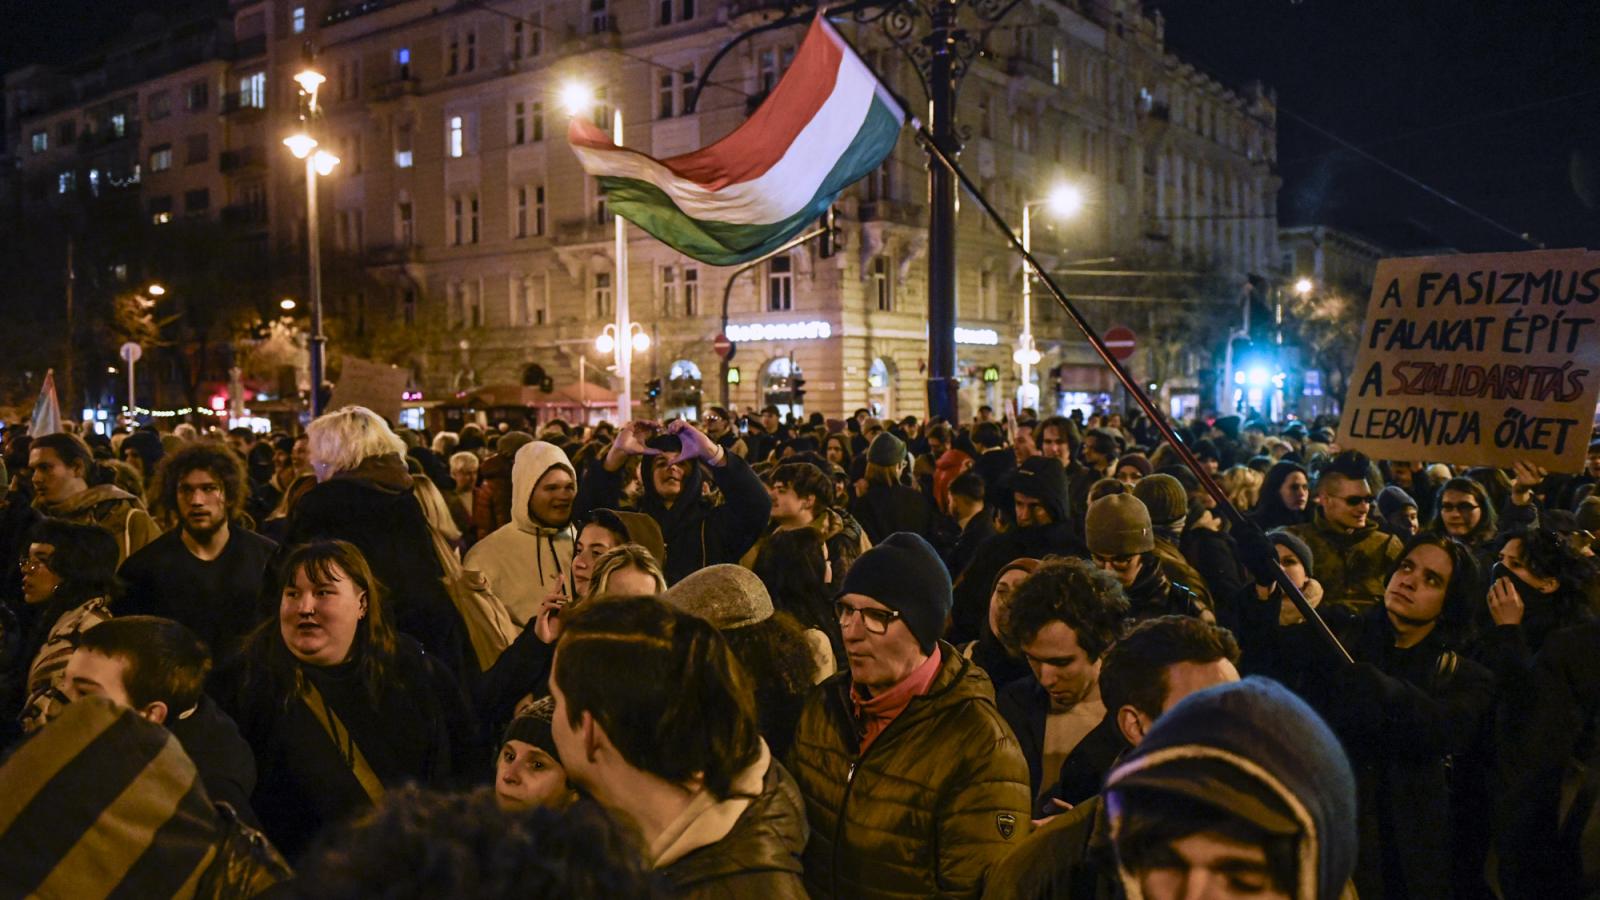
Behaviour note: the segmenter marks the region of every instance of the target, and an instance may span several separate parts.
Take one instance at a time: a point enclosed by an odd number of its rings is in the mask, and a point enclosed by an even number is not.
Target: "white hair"
[[[434,436],[431,443],[431,450],[436,454],[443,456],[449,455],[460,444],[460,437],[456,432],[442,431]]]
[[[199,436],[197,429],[193,424],[185,422],[177,424],[173,431],[173,435],[187,442],[192,442],[197,440]]]
[[[318,480],[322,481],[336,473],[353,469],[366,459],[391,454],[405,457],[407,449],[403,440],[394,432],[383,418],[369,409],[359,406],[347,406],[333,412],[322,415],[308,425],[306,433],[309,443],[309,456]]]
[[[469,451],[460,451],[451,455],[448,460],[450,472],[470,470],[477,471],[480,467],[480,461],[476,454]]]

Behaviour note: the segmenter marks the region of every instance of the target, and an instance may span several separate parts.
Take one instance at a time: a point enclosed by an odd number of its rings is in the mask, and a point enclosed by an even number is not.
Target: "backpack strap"
[[[305,679],[303,698],[313,715],[333,742],[341,758],[350,769],[373,804],[379,804],[384,794],[384,786],[367,761],[347,729],[334,711],[327,704],[317,687],[309,679]]]

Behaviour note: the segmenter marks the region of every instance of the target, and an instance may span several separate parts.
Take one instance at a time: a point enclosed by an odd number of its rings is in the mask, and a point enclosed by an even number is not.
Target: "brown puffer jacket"
[[[1312,522],[1283,528],[1305,541],[1312,553],[1312,577],[1321,584],[1326,602],[1345,604],[1359,611],[1364,611],[1382,600],[1389,570],[1402,554],[1403,542],[1395,535],[1379,530],[1374,520],[1353,532],[1342,532],[1329,523],[1319,508]]]
[[[801,714],[788,764],[804,796],[812,833],[804,857],[806,885],[812,897],[883,898],[978,897],[988,870],[1028,833],[1030,804],[1028,767],[1016,740],[995,706],[993,687],[985,674],[947,643],[941,642],[942,662],[928,693],[915,698],[862,755],[859,751],[859,733],[849,697],[848,671],[818,686]]]

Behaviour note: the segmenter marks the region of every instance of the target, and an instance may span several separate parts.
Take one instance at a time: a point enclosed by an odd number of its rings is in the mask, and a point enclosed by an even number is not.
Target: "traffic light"
[[[662,381],[659,377],[650,380],[647,385],[646,394],[647,399],[653,402],[661,396],[662,390]]]
[[[842,249],[842,232],[838,224],[835,209],[831,205],[819,221],[819,225],[826,230],[819,237],[819,257],[824,258],[829,258]]]
[[[790,386],[793,405],[798,406],[803,405],[805,393],[805,379],[798,373],[791,377]]]

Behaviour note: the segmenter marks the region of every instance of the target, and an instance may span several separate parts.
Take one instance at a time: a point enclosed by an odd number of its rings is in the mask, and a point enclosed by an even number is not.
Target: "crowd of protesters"
[[[293,434],[143,426],[111,435],[5,432],[0,549],[17,562],[0,577],[0,895],[71,896],[995,898],[1221,897],[1556,898],[1600,893],[1600,444],[1580,474],[1370,458],[1338,447],[1328,423],[1199,418],[1179,428],[1203,478],[1138,414],[999,419],[986,406],[970,421],[792,418],[709,407],[694,421],[478,426],[425,435],[347,406]],[[1280,585],[1294,586],[1326,631]],[[1215,502],[1211,479],[1242,518]]]

